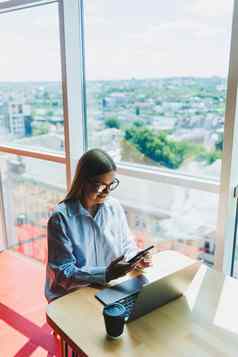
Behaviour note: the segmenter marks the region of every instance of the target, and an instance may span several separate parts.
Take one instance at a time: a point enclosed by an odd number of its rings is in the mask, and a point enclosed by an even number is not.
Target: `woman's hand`
[[[152,255],[149,251],[135,266],[135,269],[141,269],[139,270],[149,267],[151,267],[153,263],[152,262]]]
[[[134,265],[130,265],[129,263],[123,262],[122,261],[124,257],[124,255],[123,255],[112,261],[106,269],[106,282],[108,282],[114,279],[118,278],[127,274],[128,272],[133,270],[134,269]]]

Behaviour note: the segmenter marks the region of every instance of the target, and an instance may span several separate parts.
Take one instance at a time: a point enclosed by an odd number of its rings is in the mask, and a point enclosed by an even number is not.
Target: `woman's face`
[[[103,203],[112,189],[118,185],[119,183],[115,176],[115,171],[111,171],[109,172],[98,176],[93,179],[89,182],[87,184],[85,192],[85,200],[87,204],[87,205],[92,206],[94,205]]]

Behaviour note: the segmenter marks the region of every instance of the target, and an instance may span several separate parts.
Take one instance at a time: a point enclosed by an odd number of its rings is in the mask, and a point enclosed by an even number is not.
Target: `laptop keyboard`
[[[134,307],[136,299],[138,295],[138,293],[131,295],[125,298],[118,300],[117,302],[125,306],[126,310],[126,314],[128,318],[129,317]]]

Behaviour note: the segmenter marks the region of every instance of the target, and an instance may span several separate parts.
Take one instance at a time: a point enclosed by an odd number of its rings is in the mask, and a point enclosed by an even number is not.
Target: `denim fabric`
[[[94,283],[101,284],[105,284],[105,274],[106,268],[111,261],[124,253],[126,259],[132,257],[138,250],[135,243],[130,234],[125,214],[121,206],[117,200],[113,198],[108,198],[99,208],[94,218],[78,201],[71,200],[61,203],[56,206],[48,222],[48,261],[46,275],[45,294],[48,302],[64,294],[73,289]]]

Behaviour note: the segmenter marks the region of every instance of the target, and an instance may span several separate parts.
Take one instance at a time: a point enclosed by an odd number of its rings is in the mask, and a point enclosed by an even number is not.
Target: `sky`
[[[157,78],[175,76],[210,76],[217,75],[226,78],[228,68],[231,28],[233,4],[233,0],[96,0],[85,0],[85,52],[86,78],[90,80],[99,80],[141,78]],[[60,62],[59,30],[57,4],[52,4],[0,15],[0,81],[61,80]]]

